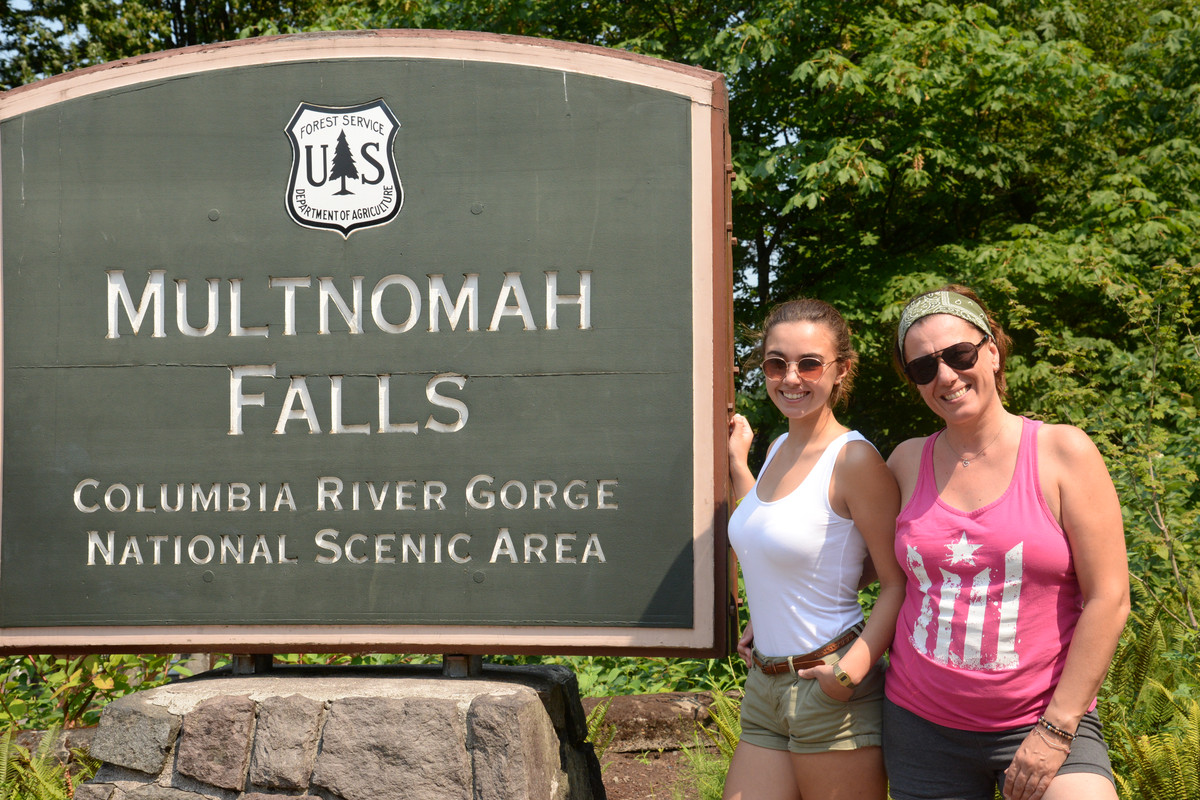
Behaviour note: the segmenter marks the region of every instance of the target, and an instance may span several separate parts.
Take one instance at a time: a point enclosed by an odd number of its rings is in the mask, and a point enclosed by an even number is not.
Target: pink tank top
[[[1046,707],[1062,673],[1066,655],[1081,609],[1081,597],[1068,540],[1044,501],[1038,480],[1037,431],[1042,423],[1022,418],[1023,427],[1015,471],[1008,489],[995,502],[969,513],[953,508],[938,496],[931,455],[938,433],[926,439],[913,496],[897,518],[896,555],[908,579],[891,654],[885,693],[893,702],[937,724],[963,730],[996,731],[1034,724]]]

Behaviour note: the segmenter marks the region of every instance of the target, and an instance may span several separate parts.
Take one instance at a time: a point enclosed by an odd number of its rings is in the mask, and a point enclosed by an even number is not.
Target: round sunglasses
[[[938,362],[941,361],[951,368],[958,371],[970,369],[977,362],[979,349],[989,340],[990,335],[986,335],[976,344],[962,342],[949,346],[933,353],[916,358],[904,364],[904,371],[913,382],[918,385],[928,384],[936,378],[939,369]]]
[[[815,357],[807,357],[794,361],[788,361],[778,356],[765,359],[762,363],[762,369],[766,378],[771,381],[782,381],[786,376],[791,365],[795,365],[798,377],[804,380],[810,381],[819,379],[828,366],[837,362],[837,359],[827,362]]]

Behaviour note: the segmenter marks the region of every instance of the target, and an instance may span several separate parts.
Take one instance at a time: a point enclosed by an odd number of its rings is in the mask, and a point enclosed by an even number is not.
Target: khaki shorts
[[[748,674],[741,708],[742,740],[757,746],[796,753],[817,753],[838,750],[848,750],[882,745],[882,714],[885,662],[880,660],[856,688],[850,700],[845,702],[828,697],[816,680],[801,678],[791,671],[766,676],[758,667],[752,667]],[[787,658],[764,658],[765,663],[785,662]],[[852,646],[852,642],[837,651],[840,656]]]

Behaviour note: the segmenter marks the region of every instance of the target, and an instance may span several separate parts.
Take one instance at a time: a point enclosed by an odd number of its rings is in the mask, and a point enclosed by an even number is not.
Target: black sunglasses
[[[939,351],[913,359],[904,365],[904,371],[916,385],[925,385],[934,380],[938,372],[938,360],[955,370],[966,370],[974,366],[977,361],[979,349],[989,340],[990,336],[986,335],[976,344],[962,342],[946,347]]]
[[[773,381],[782,381],[787,375],[790,365],[795,364],[798,376],[804,380],[810,381],[819,379],[829,365],[836,363],[837,359],[827,362],[815,357],[807,357],[794,361],[788,361],[778,356],[765,359],[762,363],[762,370],[767,379]]]

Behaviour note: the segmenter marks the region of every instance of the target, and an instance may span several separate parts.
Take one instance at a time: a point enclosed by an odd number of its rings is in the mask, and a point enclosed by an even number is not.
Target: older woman
[[[946,428],[926,438],[906,441],[888,458],[903,498],[894,544],[908,581],[892,649],[884,715],[884,751],[894,800],[992,798],[997,784],[1009,800],[1117,798],[1095,703],[1129,609],[1128,575],[1120,509],[1112,481],[1096,447],[1083,431],[1071,426],[1043,424],[1006,411],[1004,369],[1010,341],[974,293],[962,286],[948,286],[914,297],[902,312],[896,345],[898,366]]]

